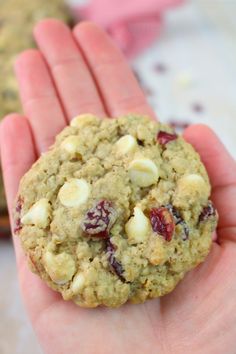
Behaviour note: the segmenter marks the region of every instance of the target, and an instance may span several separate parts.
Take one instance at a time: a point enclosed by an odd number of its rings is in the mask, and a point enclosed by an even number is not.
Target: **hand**
[[[198,124],[187,129],[184,134],[185,138],[195,146],[207,168],[213,188],[212,197],[220,215],[217,242],[213,242],[212,250],[205,262],[189,273],[171,294],[139,305],[127,304],[118,309],[99,308],[95,309],[82,309],[70,302],[63,301],[61,296],[50,289],[35,275],[30,272],[17,238],[14,236],[14,241],[22,295],[33,326],[45,353],[50,354],[119,354],[155,354],[170,353],[232,354],[236,353],[236,279],[235,275],[236,263],[236,165],[216,136],[209,128]],[[40,154],[52,144],[55,136],[69,121],[72,117],[80,113],[89,112],[102,116],[114,116],[130,112],[135,112],[154,115],[135,79],[121,54],[102,31],[93,24],[83,23],[76,26],[72,34],[66,26],[55,20],[46,20],[36,26],[34,34],[39,50],[28,50],[20,55],[16,63],[16,70],[25,116],[14,114],[7,116],[1,124],[0,134],[2,163],[7,197],[10,214],[21,176],[27,171]]]

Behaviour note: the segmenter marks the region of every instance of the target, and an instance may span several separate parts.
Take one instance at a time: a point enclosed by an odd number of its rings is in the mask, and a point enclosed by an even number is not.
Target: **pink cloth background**
[[[102,26],[113,38],[128,57],[133,57],[151,44],[159,34],[162,26],[163,13],[169,8],[181,4],[185,0],[90,0],[88,4],[83,6],[77,6],[73,8],[76,20],[90,20]]]

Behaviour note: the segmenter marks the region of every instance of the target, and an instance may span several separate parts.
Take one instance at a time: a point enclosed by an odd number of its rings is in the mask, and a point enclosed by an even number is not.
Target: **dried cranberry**
[[[122,275],[124,271],[124,270],[121,263],[116,259],[114,254],[115,252],[115,247],[111,242],[110,240],[107,240],[106,246],[106,250],[108,254],[108,260],[112,269],[113,270],[115,274],[117,274],[122,281],[125,281],[124,277]]]
[[[16,235],[22,228],[22,226],[20,218],[17,218],[15,221],[13,231]]]
[[[180,224],[183,228],[184,233],[183,238],[184,241],[188,239],[189,235],[189,229],[186,223],[181,216],[179,212],[173,205],[169,204],[166,207],[172,214],[174,218],[175,224],[176,225]]]
[[[97,237],[106,238],[110,237],[109,236],[109,231],[110,229],[113,225],[116,220],[117,216],[117,214],[110,201],[105,200],[101,200],[92,208],[87,212],[84,219],[81,224],[83,231],[90,235]]]
[[[206,207],[204,207],[199,217],[199,222],[205,221],[206,220],[212,216],[215,216],[216,214],[216,210],[212,202],[210,200],[208,204]]]
[[[23,199],[20,195],[17,200],[15,210],[17,213],[21,213],[23,203]]]
[[[165,145],[171,141],[176,140],[178,136],[176,135],[178,134],[172,133],[168,133],[164,131],[159,131],[157,135],[157,140],[160,144],[164,146]]]
[[[202,113],[204,112],[204,108],[202,104],[198,103],[193,103],[192,106],[192,110],[197,113]]]
[[[163,207],[159,207],[161,208],[152,208],[150,212],[150,219],[153,231],[159,234],[164,237],[166,241],[171,241],[174,232],[175,226],[174,219],[172,215],[167,208]]]
[[[179,212],[172,204],[168,204],[167,206],[166,204],[166,208],[170,211],[174,218],[175,224],[177,225],[183,221],[183,220]]]
[[[168,69],[167,70],[167,66],[163,63],[156,63],[154,67],[154,71],[158,73],[162,74],[166,73]]]
[[[18,215],[19,216],[15,218],[15,221],[13,231],[14,233],[18,233],[21,230],[22,226],[20,217],[23,203],[23,200],[21,196],[19,196],[17,201],[16,204],[15,210]]]

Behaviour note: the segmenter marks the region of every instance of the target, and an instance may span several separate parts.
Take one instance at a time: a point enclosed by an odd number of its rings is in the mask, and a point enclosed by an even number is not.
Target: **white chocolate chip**
[[[81,127],[89,124],[98,118],[95,115],[91,114],[87,113],[89,114],[82,114],[77,116],[72,119],[70,125],[73,127]]]
[[[186,175],[181,178],[178,183],[178,189],[179,187],[182,191],[191,192],[189,193],[196,191],[194,190],[202,191],[200,190],[205,190],[207,185],[206,184],[206,183],[202,176],[197,174],[188,174],[190,175]]]
[[[135,207],[134,210],[134,216],[130,218],[130,220],[126,223],[125,228],[126,234],[127,232],[128,239],[131,244],[134,243],[144,242],[148,236],[150,229],[150,223],[149,219],[145,216],[143,212],[139,207]]]
[[[129,175],[132,182],[137,185],[141,187],[146,187],[151,185],[157,182],[159,178],[159,174],[158,169],[154,162],[152,160],[145,158],[139,158],[141,159],[136,159],[131,162],[129,166]]]
[[[174,196],[174,202],[176,206],[181,206],[187,203],[192,203],[199,199],[207,199],[209,196],[210,192],[210,188],[208,184],[206,182],[201,175],[197,174],[188,174],[190,175],[185,175],[179,180],[177,184],[177,188],[176,192]]]
[[[132,152],[136,149],[137,145],[137,142],[135,138],[131,135],[126,135],[122,137],[116,142],[116,150],[119,154],[124,155],[128,153]]]
[[[72,257],[72,256],[67,253],[64,252],[56,255],[49,251],[48,251],[44,254],[43,258],[43,262],[46,270],[50,277],[56,284],[61,285],[65,284],[66,283],[71,280],[76,270],[75,263]]]
[[[50,221],[51,211],[51,206],[49,203],[48,199],[44,198],[42,198],[32,206],[29,210],[21,219],[22,224],[27,225],[35,225],[42,228],[46,228],[48,225]]]
[[[78,144],[78,137],[76,136],[68,136],[61,144],[61,148],[70,154],[75,154],[77,152]]]
[[[81,272],[76,274],[71,285],[71,289],[74,294],[78,294],[81,291],[85,284],[85,277],[84,273]]]
[[[175,81],[176,83],[179,88],[184,89],[188,88],[192,86],[194,82],[194,79],[191,72],[187,71],[182,71],[176,76]]]
[[[60,201],[64,206],[69,207],[77,207],[85,203],[88,199],[90,192],[90,185],[83,179],[72,179],[68,181],[60,188],[58,195]]]

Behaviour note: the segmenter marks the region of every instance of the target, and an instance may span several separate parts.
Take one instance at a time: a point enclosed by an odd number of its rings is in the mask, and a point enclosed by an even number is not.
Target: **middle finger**
[[[95,114],[101,116],[105,116],[106,113],[101,100],[97,89],[91,74],[68,27],[58,20],[44,20],[37,25],[34,32],[35,39],[49,66],[53,77],[62,103],[67,116],[68,120],[72,119],[75,115],[86,112]]]

